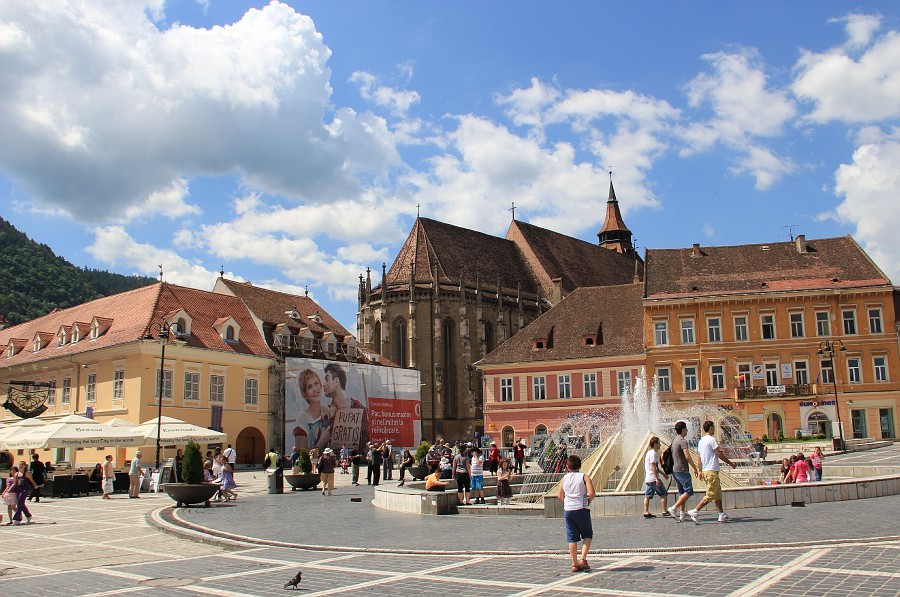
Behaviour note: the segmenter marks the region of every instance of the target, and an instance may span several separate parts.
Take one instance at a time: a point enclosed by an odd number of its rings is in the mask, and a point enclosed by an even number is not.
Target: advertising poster
[[[294,446],[309,449],[318,448],[320,452],[327,446],[338,452],[342,446],[363,448],[368,441],[380,442],[390,440],[395,449],[415,448],[421,440],[420,376],[417,370],[313,359],[287,358],[286,362],[285,453],[290,454]]]

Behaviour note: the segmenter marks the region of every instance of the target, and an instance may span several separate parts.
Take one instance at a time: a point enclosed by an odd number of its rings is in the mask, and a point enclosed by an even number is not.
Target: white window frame
[[[679,322],[680,335],[682,344],[687,344],[691,345],[696,343],[695,327],[695,323],[693,319],[680,319]]]
[[[830,315],[830,311],[815,311],[817,337],[826,337],[831,335]]]
[[[803,314],[802,312],[789,312],[789,318],[791,338],[801,338],[805,337],[805,326]]]
[[[558,394],[559,399],[567,399],[572,397],[571,386],[571,374],[562,374],[557,376]]]
[[[96,402],[96,397],[97,373],[91,373],[87,375],[86,386],[86,393],[85,391],[86,402]]]
[[[663,346],[668,345],[668,326],[667,321],[653,321],[654,331],[654,344],[658,346]]]
[[[834,383],[834,364],[832,360],[820,360],[819,365],[820,373],[819,377],[822,384],[830,384]]]
[[[532,380],[533,400],[546,400],[547,396],[546,387],[546,376],[534,376]]]
[[[697,372],[698,370],[696,366],[687,366],[683,368],[683,383],[685,392],[693,392],[698,390],[698,376]]]
[[[125,373],[124,369],[115,369],[113,379],[113,402],[120,402],[124,401],[124,383]]]
[[[195,402],[199,402],[200,398],[200,373],[195,371],[186,371],[184,374],[184,378],[183,399],[186,401]]]
[[[259,402],[259,380],[254,377],[245,377],[244,382],[244,406],[256,406]]]
[[[657,367],[656,371],[657,385],[658,392],[671,392],[671,368],[667,366],[668,367]]]
[[[760,315],[760,336],[762,340],[777,340],[776,318],[774,313],[764,313]],[[770,337],[766,337],[766,330],[768,326],[771,330],[771,334]]]
[[[626,389],[630,391],[632,382],[631,377],[631,371],[617,371],[617,383],[618,395],[621,396],[625,394]]]
[[[856,321],[856,313],[855,309],[841,309],[842,321],[842,327],[844,335],[855,335],[858,333],[858,329]]]
[[[733,316],[734,326],[734,337],[736,342],[742,342],[749,341],[749,333],[748,316],[745,315]],[[740,319],[742,322],[738,323]]]
[[[707,319],[707,330],[708,342],[713,343],[717,343],[722,341],[721,328],[721,317],[712,317]]]
[[[598,394],[597,389],[597,373],[595,372],[583,373],[583,383],[584,397],[597,397]]]
[[[889,381],[887,366],[888,360],[886,356],[881,355],[873,356],[874,381],[880,383]]]
[[[509,402],[513,401],[513,378],[500,378],[500,395],[499,397],[501,402]]]
[[[173,400],[174,371],[168,368],[164,370],[157,368],[156,384],[154,396],[154,400],[158,399],[160,395],[160,381],[162,381],[162,400]]]
[[[804,360],[798,360],[793,362],[794,378],[795,383],[799,385],[809,385],[809,372],[808,361]]]
[[[57,387],[56,386],[56,380],[51,380],[49,383],[51,384],[50,389],[49,387],[47,402],[46,401],[47,406],[55,406],[56,402]]]
[[[861,358],[857,357],[848,357],[846,360],[847,367],[848,383],[855,384],[862,383],[862,367]]]
[[[737,376],[744,376],[737,380],[738,387],[743,387],[747,388],[753,386],[752,371],[752,363],[737,363]]]
[[[711,386],[713,390],[725,390],[725,368],[724,364],[715,364],[710,366]]]
[[[882,312],[881,308],[868,308],[867,311],[869,323],[869,333],[876,334],[883,333],[883,325]]]
[[[71,403],[71,396],[72,378],[66,377],[62,379],[61,390],[62,390],[60,404],[67,405]]]
[[[778,362],[766,362],[764,365],[764,370],[766,386],[777,386],[781,385],[780,370],[780,366]]]
[[[215,404],[221,404],[225,402],[225,389],[226,377],[224,373],[211,373],[209,377],[210,382],[209,395],[209,402]]]

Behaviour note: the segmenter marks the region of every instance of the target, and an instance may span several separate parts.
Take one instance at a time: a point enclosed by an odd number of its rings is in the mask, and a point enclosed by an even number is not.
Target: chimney
[[[796,238],[795,243],[798,253],[802,254],[807,253],[807,246],[804,234],[799,234]]]
[[[562,288],[563,278],[556,278],[551,280],[552,286],[552,292],[551,299],[553,305],[557,305],[562,299]]]
[[[692,248],[691,257],[698,257],[702,256],[702,254],[699,243],[694,243]]]

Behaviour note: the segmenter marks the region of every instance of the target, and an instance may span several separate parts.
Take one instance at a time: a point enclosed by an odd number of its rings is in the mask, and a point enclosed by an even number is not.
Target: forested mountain
[[[46,314],[56,308],[66,308],[101,297],[152,284],[157,281],[153,278],[142,276],[126,276],[105,271],[78,267],[58,256],[46,245],[33,241],[4,219],[0,217],[0,314],[6,317],[10,324],[17,324]]]

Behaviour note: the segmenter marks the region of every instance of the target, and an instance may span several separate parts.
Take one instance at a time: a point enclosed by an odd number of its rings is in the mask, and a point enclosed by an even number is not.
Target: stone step
[[[500,506],[495,503],[490,503],[483,505],[458,506],[458,514],[464,516],[501,516],[505,515],[524,516],[536,516],[543,517],[544,513],[544,509],[543,504],[513,504],[506,506]]]

